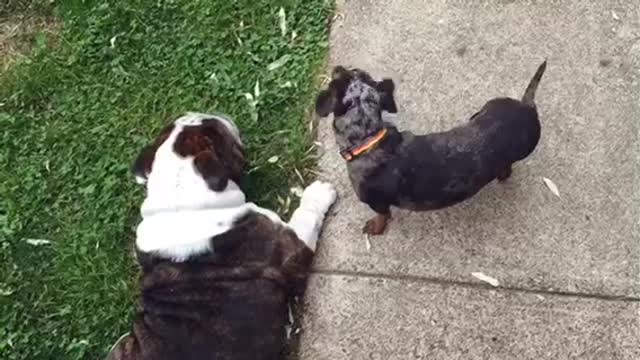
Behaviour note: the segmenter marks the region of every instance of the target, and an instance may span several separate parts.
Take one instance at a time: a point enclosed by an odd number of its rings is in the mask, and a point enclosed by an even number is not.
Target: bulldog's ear
[[[140,184],[145,184],[149,175],[151,171],[155,155],[155,147],[152,145],[148,145],[142,149],[132,165],[131,170],[136,180]]]
[[[315,108],[316,114],[321,117],[325,117],[332,113],[334,105],[335,98],[332,91],[330,89],[326,89],[321,91],[318,95],[316,101]]]
[[[395,85],[392,79],[384,79],[376,84],[376,88],[380,94],[381,110],[386,111],[390,113],[397,113],[397,107],[395,102],[394,95]]]
[[[228,185],[230,175],[223,165],[220,162],[217,156],[212,151],[206,150],[197,154],[194,159],[194,164],[196,171],[200,174],[207,184],[210,190],[218,192],[223,191]]]

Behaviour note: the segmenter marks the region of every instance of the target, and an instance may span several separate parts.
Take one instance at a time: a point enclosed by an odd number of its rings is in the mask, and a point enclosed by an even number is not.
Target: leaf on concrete
[[[365,234],[365,240],[366,250],[369,251],[371,250],[371,245],[370,238],[368,234]]]
[[[617,20],[621,20],[620,19],[616,12],[612,10],[611,13],[612,16],[614,20],[619,21]]]
[[[495,287],[499,287],[499,281],[496,279],[485,274],[481,272],[473,272],[470,274],[481,281],[485,282]]]
[[[558,188],[556,184],[551,180],[545,177],[542,178],[545,184],[549,189],[552,193],[558,197],[560,197],[559,189]]]

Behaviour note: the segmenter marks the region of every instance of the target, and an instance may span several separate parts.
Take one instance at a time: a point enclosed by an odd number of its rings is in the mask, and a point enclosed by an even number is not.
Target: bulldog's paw
[[[331,183],[319,181],[316,181],[304,189],[301,200],[301,206],[305,208],[324,215],[335,201],[336,201],[337,193],[334,187]]]

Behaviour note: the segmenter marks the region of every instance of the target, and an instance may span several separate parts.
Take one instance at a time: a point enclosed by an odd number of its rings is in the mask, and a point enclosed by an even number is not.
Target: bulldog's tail
[[[534,100],[536,91],[539,83],[544,73],[546,68],[547,60],[545,60],[538,68],[536,72],[530,82],[522,98],[523,103],[530,106],[535,107],[535,103]]]

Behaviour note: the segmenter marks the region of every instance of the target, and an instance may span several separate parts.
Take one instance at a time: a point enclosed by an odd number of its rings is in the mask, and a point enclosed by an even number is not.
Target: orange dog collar
[[[385,137],[388,129],[384,128],[369,140],[362,145],[347,149],[341,151],[340,154],[346,161],[350,161],[362,154],[368,151],[375,146]]]

